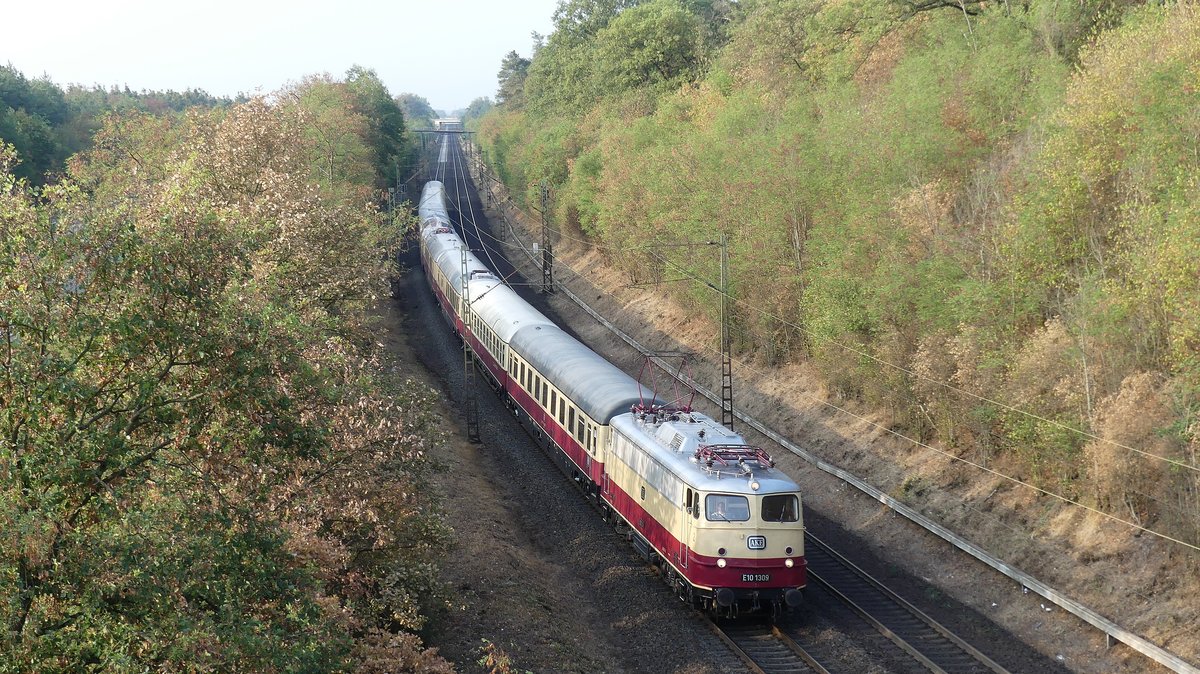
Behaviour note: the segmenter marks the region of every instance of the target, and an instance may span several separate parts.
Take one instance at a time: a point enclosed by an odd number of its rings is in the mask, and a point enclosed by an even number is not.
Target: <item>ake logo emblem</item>
[[[766,549],[766,540],[765,536],[749,536],[747,539],[748,548],[752,550],[762,550]]]

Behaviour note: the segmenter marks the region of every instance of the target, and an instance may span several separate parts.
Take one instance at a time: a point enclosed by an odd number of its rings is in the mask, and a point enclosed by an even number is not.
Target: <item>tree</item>
[[[48,79],[29,80],[12,66],[1,66],[0,71],[0,140],[12,144],[21,157],[21,163],[15,167],[18,176],[35,183],[41,183],[48,174],[60,169],[66,154],[58,138],[54,127],[64,124],[68,117],[68,109],[62,91]]]
[[[432,128],[433,122],[439,115],[431,106],[425,98],[412,93],[403,93],[396,96],[396,101],[408,122],[410,128],[417,129],[427,129]]]
[[[638,5],[641,0],[563,0],[558,5],[552,17],[555,29],[551,36],[551,42],[557,36],[570,42],[585,41],[595,36],[625,9]]]
[[[463,115],[463,119],[464,125],[480,119],[485,115],[493,108],[493,103],[488,97],[480,97],[473,100],[468,106]]]
[[[523,106],[525,82],[530,64],[530,60],[522,57],[515,50],[507,53],[502,61],[498,77],[497,104],[506,106],[513,109],[518,109]]]
[[[361,188],[373,184],[375,173],[375,155],[367,140],[371,133],[369,120],[357,109],[360,102],[349,88],[326,75],[308,77],[284,92],[284,96],[305,114],[306,146],[312,154],[310,158],[314,181],[329,190],[354,186]]]
[[[671,85],[694,78],[703,57],[701,40],[703,32],[699,19],[680,4],[678,0],[655,0],[647,3],[625,10],[597,34],[595,51],[600,79],[619,91],[650,85],[663,84]]]
[[[11,172],[13,149],[0,149],[0,475],[0,670],[326,671],[344,669],[357,657],[370,657],[398,672],[420,644],[387,633],[421,626],[421,598],[431,586],[429,561],[444,533],[419,489],[429,440],[428,393],[389,378],[360,322],[365,304],[385,290],[397,233],[370,204],[338,198],[347,188],[314,189],[310,157],[325,152],[306,125],[312,115],[299,106],[255,100],[223,112],[164,119],[139,114],[109,117],[93,149],[72,161],[68,180],[35,193]]]
[[[346,84],[356,100],[356,108],[367,120],[369,129],[366,142],[373,148],[376,185],[382,187],[394,181],[400,166],[408,162],[412,149],[407,141],[404,115],[400,107],[373,70],[354,65],[347,73]]]

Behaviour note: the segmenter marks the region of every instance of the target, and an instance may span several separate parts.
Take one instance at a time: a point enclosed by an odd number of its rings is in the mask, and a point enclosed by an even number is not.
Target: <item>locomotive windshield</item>
[[[798,498],[793,494],[783,494],[781,495],[768,495],[763,497],[761,516],[764,522],[798,522]]]
[[[740,495],[711,494],[706,497],[706,516],[709,521],[746,521],[750,519],[750,511],[747,497]]]

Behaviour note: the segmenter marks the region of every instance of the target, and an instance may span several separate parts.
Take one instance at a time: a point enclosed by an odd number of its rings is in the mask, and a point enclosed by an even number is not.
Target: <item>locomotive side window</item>
[[[706,497],[706,516],[709,521],[748,521],[750,517],[749,503],[747,497],[739,495],[711,494]]]
[[[798,522],[798,498],[793,494],[763,496],[761,514],[762,520],[766,522]]]

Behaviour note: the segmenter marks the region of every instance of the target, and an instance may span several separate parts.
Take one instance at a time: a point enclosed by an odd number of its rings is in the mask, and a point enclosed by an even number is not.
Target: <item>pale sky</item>
[[[531,32],[549,34],[557,0],[288,0],[64,0],[45,3],[7,0],[0,9],[4,27],[0,41],[0,64],[10,64],[32,79],[47,74],[55,83],[129,87],[134,90],[201,88],[215,95],[270,93],[306,75],[327,72],[339,78],[355,63],[375,70],[393,95],[409,92],[425,97],[435,109],[448,112],[465,107],[480,95],[495,98],[496,76],[503,56],[512,49],[529,58],[532,48]]]

